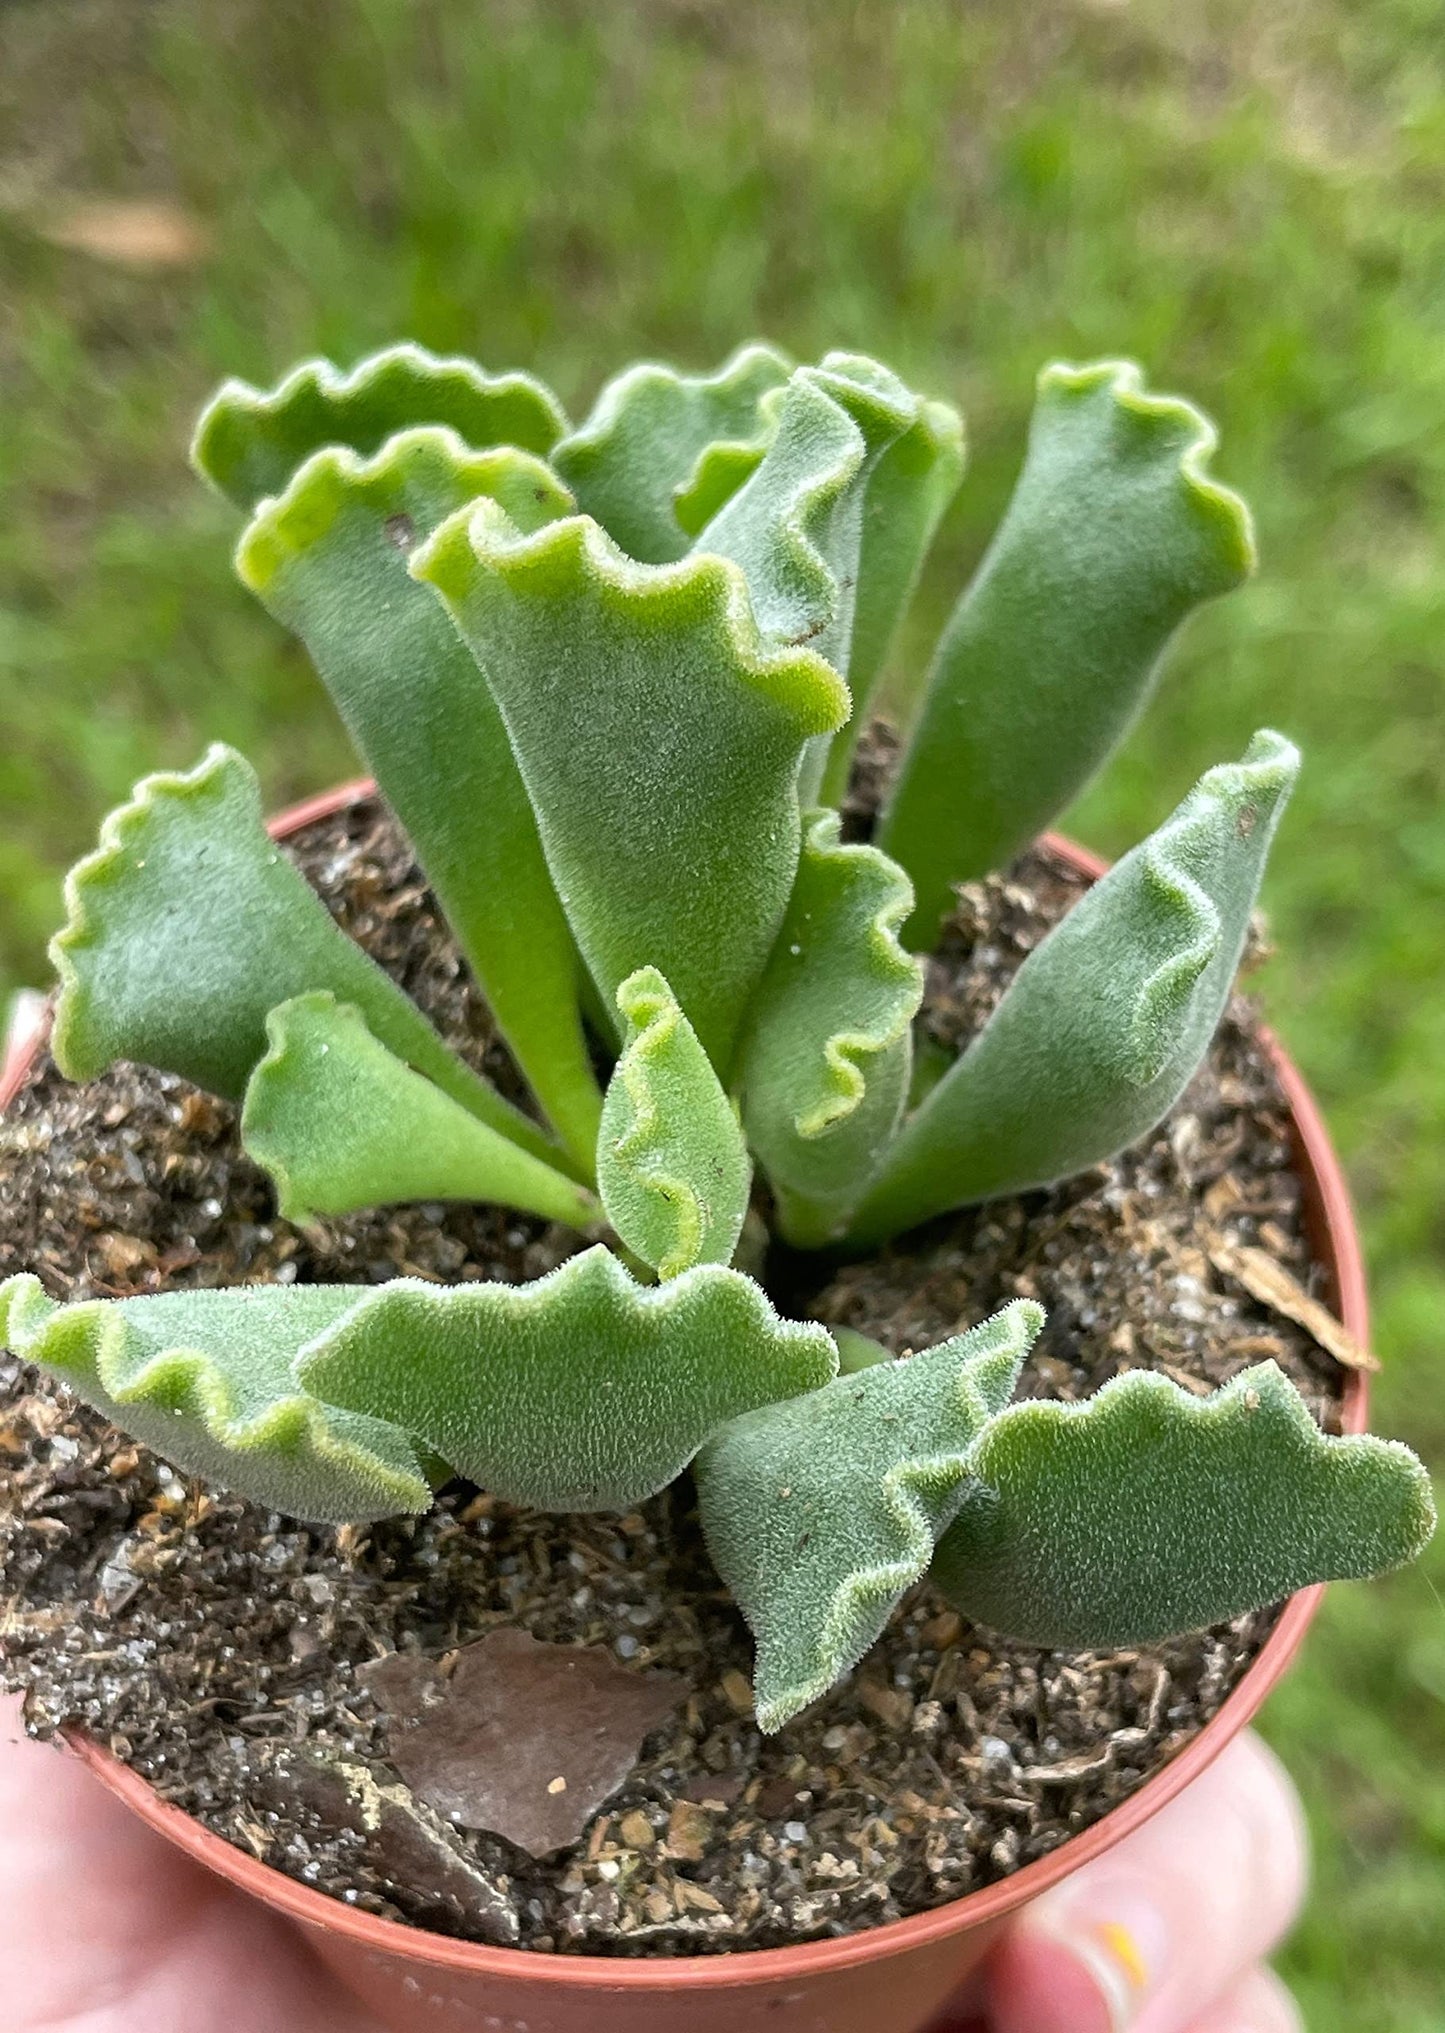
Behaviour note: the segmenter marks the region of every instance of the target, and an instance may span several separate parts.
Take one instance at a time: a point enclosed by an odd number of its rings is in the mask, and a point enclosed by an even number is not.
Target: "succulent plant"
[[[577,429],[541,384],[398,346],[345,373],[311,362],[267,392],[228,382],[200,420],[195,463],[249,518],[237,552],[242,580],[301,639],[414,849],[537,1107],[524,1112],[453,1052],[403,991],[343,932],[267,830],[255,775],[231,749],[141,784],[70,878],[52,1051],[76,1081],[124,1058],[168,1070],[241,1104],[241,1138],[295,1221],[403,1200],[491,1200],[573,1228],[584,1246],[536,1283],[257,1286],[58,1304],[28,1275],[0,1287],[3,1338],[182,1468],[306,1520],[369,1520],[422,1507],[456,1473],[522,1506],[628,1509],[694,1466],[708,1547],[758,1639],[757,1716],[775,1730],[859,1660],[904,1590],[930,1570],[962,1611],[1024,1641],[1077,1647],[1141,1642],[1247,1611],[1314,1579],[1376,1572],[1411,1557],[1434,1524],[1424,1470],[1398,1444],[1324,1435],[1272,1363],[1199,1398],[1157,1374],[1125,1374],[1082,1405],[1011,1401],[1042,1313],[1027,1301],[910,1358],[778,1313],[760,1280],[768,1239],[860,1256],[931,1216],[1075,1175],[1145,1135],[1176,1102],[1208,1046],[1232,984],[1266,855],[1299,759],[1272,731],[1206,774],[1159,830],[1103,877],[1027,958],[992,1017],[952,1065],[913,1064],[913,1020],[954,885],[1006,862],[1083,786],[1128,726],[1180,621],[1252,568],[1247,510],[1208,473],[1214,432],[1189,404],[1148,394],[1128,363],[1046,370],[1013,503],[938,643],[917,721],[870,841],[844,838],[838,810],[857,734],[964,458],[961,419],[872,360],[840,352],[803,367],[753,345],[706,378],[640,365],[611,383]]]

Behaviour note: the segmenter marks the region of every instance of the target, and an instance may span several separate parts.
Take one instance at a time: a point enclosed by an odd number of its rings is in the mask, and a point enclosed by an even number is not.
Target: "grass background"
[[[344,360],[398,335],[541,371],[574,407],[635,352],[711,366],[743,335],[769,335],[803,355],[836,344],[870,349],[968,412],[973,464],[920,602],[919,645],[985,541],[1017,466],[1035,368],[1047,358],[1127,353],[1216,415],[1224,437],[1216,468],[1255,505],[1265,569],[1251,587],[1197,618],[1132,744],[1069,821],[1084,839],[1116,852],[1159,818],[1200,770],[1270,721],[1301,741],[1308,764],[1267,888],[1281,953],[1265,984],[1274,1015],[1325,1103],[1360,1196],[1385,1363],[1376,1421],[1445,1462],[1445,682],[1445,52],[1435,0],[1044,4],[592,4],[579,0],[338,0],[12,0],[0,10],[0,987],[41,982],[62,872],[136,776],[226,737],[250,752],[278,804],[348,770],[346,750],[304,661],[229,577],[230,518],[187,476],[183,450],[195,408],[223,372],[264,380],[317,349]],[[1304,1786],[1319,1850],[1314,1900],[1283,1961],[1318,2033],[1440,2033],[1445,1871],[1445,1550],[1419,1570],[1372,1589],[1336,1588],[1301,1667],[1271,1705],[1266,1727]],[[169,264],[72,247],[75,204],[101,197],[179,206],[206,243]]]

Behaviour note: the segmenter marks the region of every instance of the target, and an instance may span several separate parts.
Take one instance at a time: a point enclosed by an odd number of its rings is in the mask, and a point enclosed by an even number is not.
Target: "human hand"
[[[5,1973],[8,2033],[276,2033],[387,2033],[318,1962],[293,1926],[186,1859],[109,1795],[76,1761],[23,1738],[16,1703],[0,1703],[0,1967]],[[1281,1985],[1259,1965],[1294,1916],[1305,1874],[1300,1816],[1290,1783],[1259,1741],[1247,1736],[1226,1749],[1208,1772],[1136,1834],[1030,1907],[992,1957],[976,2001],[984,2016],[951,2021],[987,2033],[1237,2033],[1296,2033],[1299,2018]]]

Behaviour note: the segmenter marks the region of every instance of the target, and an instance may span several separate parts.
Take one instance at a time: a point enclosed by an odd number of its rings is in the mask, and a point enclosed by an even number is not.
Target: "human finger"
[[[318,1963],[294,1928],[189,1860],[119,1803],[72,1757],[24,1738],[17,1702],[0,1702],[0,1966],[5,1972],[7,2033],[83,2025],[88,2033],[383,2033],[381,2028]]]
[[[1304,2033],[1303,2020],[1298,2006],[1281,1979],[1266,1966],[1253,1971],[1224,1998],[1191,2023],[1186,2033]]]
[[[987,1978],[990,2024],[1005,2033],[1190,2033],[1194,2022],[1269,1953],[1297,1912],[1306,1876],[1306,1844],[1297,1795],[1276,1759],[1259,1739],[1247,1733],[1234,1741],[1205,1773],[1132,1836],[1027,1907],[991,1962]]]

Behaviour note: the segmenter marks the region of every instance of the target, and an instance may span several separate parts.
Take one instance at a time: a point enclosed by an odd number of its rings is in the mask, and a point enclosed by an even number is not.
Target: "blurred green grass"
[[[1082,837],[1115,852],[1160,817],[1198,771],[1271,721],[1302,742],[1308,765],[1267,889],[1280,949],[1265,984],[1275,1018],[1324,1100],[1362,1203],[1385,1371],[1376,1421],[1445,1462],[1445,423],[1445,52],[1435,0],[1299,0],[1281,7],[1107,0],[1069,5],[771,5],[669,0],[599,9],[573,0],[317,0],[298,10],[242,0],[10,0],[0,27],[0,987],[44,980],[43,940],[59,916],[59,875],[136,776],[225,737],[251,753],[278,803],[347,771],[350,761],[304,661],[230,579],[231,518],[187,477],[184,444],[198,402],[224,372],[265,379],[315,349],[344,360],[397,335],[541,371],[576,409],[613,367],[639,351],[703,367],[755,332],[805,354],[833,343],[871,349],[968,411],[973,468],[927,578],[916,645],[982,547],[1016,468],[1034,371],[1045,358],[1129,353],[1220,420],[1219,471],[1254,503],[1265,568],[1253,586],[1196,621],[1132,744],[1070,820]],[[1439,2033],[1445,1866],[1445,1552],[1374,1590],[1338,1588],[1266,1727],[1304,1784],[1318,1843],[1317,1890],[1284,1964],[1318,2033]],[[135,267],[55,245],[47,235],[66,201],[96,196],[174,202],[204,228],[210,252],[175,266]]]

